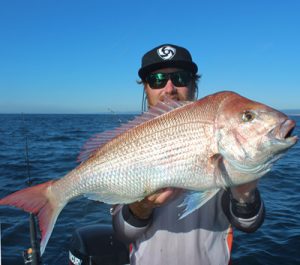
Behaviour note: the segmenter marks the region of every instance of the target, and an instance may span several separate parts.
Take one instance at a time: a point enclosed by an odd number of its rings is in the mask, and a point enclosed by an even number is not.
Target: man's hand
[[[150,217],[154,208],[161,206],[169,201],[182,192],[182,190],[180,189],[170,188],[167,188],[160,190],[157,192],[146,197],[141,201],[137,202],[135,202],[129,205],[129,208],[133,215],[140,219],[146,219]]]
[[[255,192],[254,192],[257,186],[258,180],[255,180],[255,181],[240,185],[235,187],[231,187],[231,193],[234,199],[241,203],[250,203],[254,202],[255,196]]]

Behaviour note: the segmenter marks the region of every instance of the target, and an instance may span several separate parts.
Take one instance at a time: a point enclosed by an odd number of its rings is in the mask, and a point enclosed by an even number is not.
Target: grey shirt
[[[257,213],[249,218],[242,218],[234,216],[231,210],[230,201],[221,191],[204,205],[199,209],[182,219],[179,219],[182,209],[177,206],[184,200],[184,194],[163,206],[155,209],[152,216],[148,221],[140,222],[135,217],[131,216],[127,206],[123,206],[117,210],[113,218],[114,229],[117,235],[126,242],[133,242],[130,257],[131,264],[141,264],[145,265],[150,264],[207,264],[220,265],[229,263],[232,238],[231,222],[240,229],[247,231],[248,227],[252,231],[259,227],[262,222],[264,209],[263,203],[260,203],[260,207]]]

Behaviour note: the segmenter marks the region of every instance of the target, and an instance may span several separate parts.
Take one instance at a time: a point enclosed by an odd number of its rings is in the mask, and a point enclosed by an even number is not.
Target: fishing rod
[[[25,133],[25,160],[26,164],[27,176],[27,180],[26,182],[28,186],[31,186],[32,183],[30,171],[29,161],[28,148],[28,142],[27,131],[25,131],[26,135]],[[25,125],[25,123],[24,118],[23,116],[23,121]],[[26,128],[25,126],[24,128]]]
[[[40,250],[39,242],[37,238],[37,231],[36,226],[37,228],[35,216],[33,213],[30,213],[29,217],[30,239],[31,247],[24,251],[23,250],[23,254],[24,264],[35,265],[42,265],[39,248]],[[27,132],[25,124],[24,116],[22,113],[23,122],[24,126],[25,142],[25,158],[27,175],[27,179],[26,184],[31,187],[32,181],[30,171],[29,154],[28,143],[28,139]]]

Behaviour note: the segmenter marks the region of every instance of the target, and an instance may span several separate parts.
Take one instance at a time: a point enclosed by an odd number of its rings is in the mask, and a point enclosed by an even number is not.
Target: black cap
[[[170,44],[163,44],[151,50],[145,54],[142,58],[142,65],[138,72],[138,74],[143,81],[147,75],[152,72],[159,69],[169,67],[174,67],[179,68],[190,71],[191,73],[196,74],[198,70],[197,66],[192,60],[190,52],[186,49],[182,47]]]

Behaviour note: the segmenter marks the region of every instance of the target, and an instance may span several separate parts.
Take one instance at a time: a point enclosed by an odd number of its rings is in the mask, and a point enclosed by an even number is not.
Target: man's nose
[[[170,79],[169,79],[165,87],[164,86],[165,93],[170,94],[174,94],[176,91],[176,89],[174,85]]]

